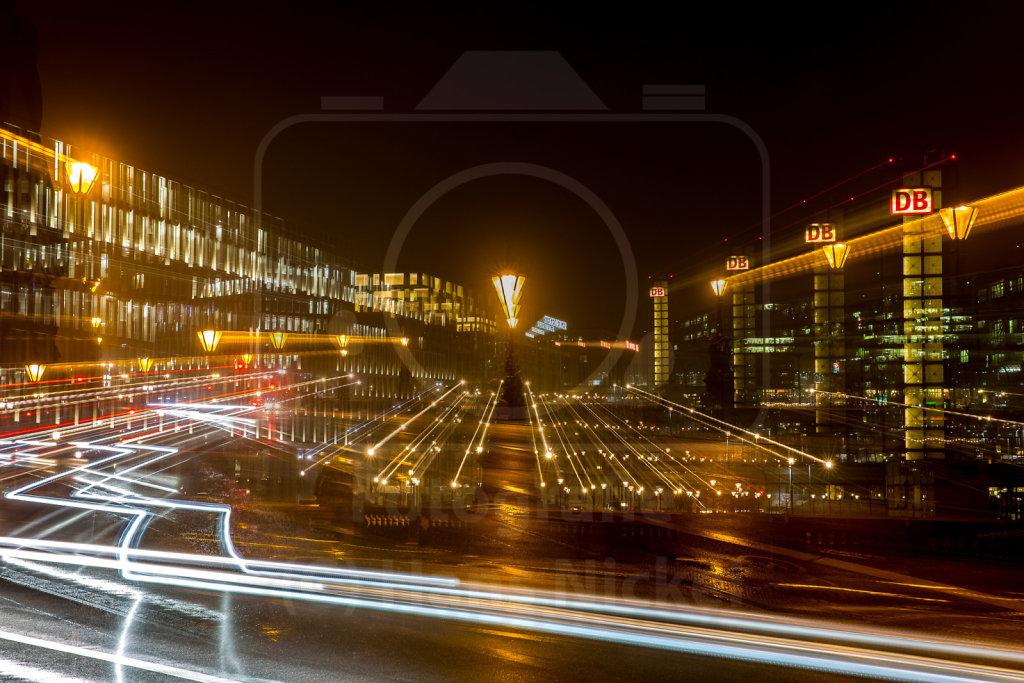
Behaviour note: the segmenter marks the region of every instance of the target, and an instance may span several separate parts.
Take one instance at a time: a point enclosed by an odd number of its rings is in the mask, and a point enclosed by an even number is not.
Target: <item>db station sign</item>
[[[726,267],[727,271],[742,271],[749,270],[750,266],[750,262],[748,256],[731,256],[727,258]]]
[[[814,223],[807,227],[805,234],[805,242],[817,244],[820,243],[834,243],[837,239],[837,234],[835,225],[830,223]]]
[[[931,214],[934,210],[932,187],[914,187],[912,188],[900,188],[892,191],[891,208],[891,215],[900,215]]]
[[[656,286],[650,288],[650,297],[655,298],[666,297],[666,292],[664,287]]]

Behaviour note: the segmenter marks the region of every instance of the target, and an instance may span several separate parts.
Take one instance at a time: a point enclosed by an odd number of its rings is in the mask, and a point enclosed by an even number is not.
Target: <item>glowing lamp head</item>
[[[951,238],[955,240],[966,240],[969,235],[977,214],[977,209],[972,207],[965,206],[961,206],[956,208],[946,208],[940,209],[939,213],[944,225],[949,233]]]
[[[717,279],[710,283],[712,288],[715,295],[720,297],[724,295],[726,291],[728,286],[728,282],[724,279]]]
[[[270,335],[270,339],[272,346],[276,349],[282,349],[284,345],[287,338],[287,334],[283,332],[271,332]]]
[[[830,269],[839,270],[843,268],[850,252],[850,246],[841,242],[823,245],[822,249],[826,258]]]
[[[343,348],[347,347],[349,339],[348,335],[337,335],[336,339],[338,340],[339,346]]]
[[[102,319],[98,317],[93,317],[90,322],[94,328],[98,328],[102,323]]]
[[[153,366],[153,360],[147,357],[143,357],[138,359],[138,363],[139,367],[142,372],[150,372]]]
[[[222,332],[214,330],[204,330],[197,333],[197,335],[204,351],[209,352],[214,351],[219,343],[222,333]]]
[[[253,359],[253,355],[249,353],[245,353],[240,357],[247,368]]]
[[[31,382],[36,382],[40,381],[45,371],[46,367],[45,365],[37,364],[32,364],[25,366],[25,368]]]
[[[65,171],[69,185],[73,192],[77,194],[84,194],[88,193],[95,181],[98,175],[98,168],[84,162],[74,161],[70,160],[65,163]]]
[[[400,343],[404,346],[408,346],[409,342],[409,340],[407,337],[403,337],[400,339]]]
[[[526,277],[512,274],[504,274],[492,278],[502,309],[504,317],[508,323],[510,328],[514,328],[518,321],[519,305],[522,294],[522,290]]]

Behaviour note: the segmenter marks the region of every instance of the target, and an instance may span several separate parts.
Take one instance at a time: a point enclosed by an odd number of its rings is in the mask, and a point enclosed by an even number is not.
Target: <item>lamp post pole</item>
[[[789,486],[789,511],[791,515],[794,511],[793,490],[792,470],[792,466],[794,462],[794,458],[788,458]]]

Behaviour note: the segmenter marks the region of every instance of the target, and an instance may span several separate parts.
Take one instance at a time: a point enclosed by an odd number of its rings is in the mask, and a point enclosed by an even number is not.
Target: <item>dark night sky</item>
[[[477,5],[468,10],[429,5],[411,9],[301,3],[50,3],[20,2],[16,6],[38,31],[44,133],[251,205],[253,156],[263,133],[287,115],[315,112],[323,95],[383,95],[387,112],[409,112],[464,50],[558,50],[613,112],[639,112],[642,84],[707,84],[709,112],[737,115],[761,134],[771,152],[772,209],[782,208],[893,156],[913,169],[930,149],[956,153],[956,201],[1024,184],[1023,54],[1016,45],[1020,18],[996,6],[910,3],[895,7],[862,4],[785,10],[775,3],[749,13],[732,4],[676,5],[673,14],[623,7],[609,13]],[[427,127],[327,124],[293,129],[276,140],[267,159],[265,208],[326,241],[347,243],[355,260],[377,270],[396,223],[420,194],[452,172],[490,161],[526,161],[552,166],[587,183],[619,216],[633,244],[640,272],[703,273],[724,254],[723,238],[757,235],[760,166],[750,144],[726,128],[696,124],[690,129],[634,126],[608,131],[582,127],[487,128],[457,125]],[[577,329],[614,329],[623,303],[623,272],[616,246],[590,210],[569,193],[534,179],[501,177],[465,185],[429,210],[402,251],[401,268],[426,270],[463,282],[489,297],[484,278],[510,254],[529,275],[526,317],[547,313],[567,319]],[[773,227],[802,222],[802,209],[779,217]]]

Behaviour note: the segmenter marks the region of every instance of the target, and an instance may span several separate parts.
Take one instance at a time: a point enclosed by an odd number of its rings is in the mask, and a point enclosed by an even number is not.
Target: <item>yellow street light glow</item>
[[[728,286],[728,282],[723,279],[717,279],[710,283],[715,295],[720,297],[724,295]]]
[[[492,280],[501,303],[504,316],[508,323],[510,328],[514,328],[518,322],[519,304],[522,294],[522,290],[526,277],[512,274],[506,274],[493,277]]]
[[[849,245],[842,243],[836,243],[832,244],[825,244],[822,248],[830,268],[837,270],[842,269],[844,266],[850,251]]]
[[[87,194],[97,178],[98,172],[98,168],[84,162],[72,161],[70,160],[65,163],[65,170],[68,182],[73,192],[80,194]]]
[[[215,350],[221,338],[222,332],[213,330],[205,330],[197,333],[197,335],[204,351],[211,352]]]
[[[41,364],[32,364],[25,366],[25,368],[31,382],[36,382],[40,381],[45,371],[46,366]]]
[[[248,367],[253,358],[253,355],[249,353],[244,353],[241,357],[246,367]]]
[[[400,339],[400,343],[404,346],[408,346],[409,342],[409,340],[407,337],[403,337]]]
[[[102,319],[98,317],[94,317],[91,319],[91,323],[94,328],[98,328],[101,324],[102,323]]]
[[[153,365],[153,360],[147,357],[143,357],[138,359],[138,363],[139,367],[142,372],[148,372],[152,369]]]
[[[339,345],[343,348],[347,346],[349,339],[347,335],[336,335],[336,339]]]
[[[972,207],[964,206],[960,206],[956,208],[946,208],[940,209],[939,213],[943,223],[953,240],[966,240],[973,226],[977,213],[977,209]]]
[[[343,348],[344,349],[341,349],[340,353],[343,357],[348,355],[348,350]]]
[[[287,334],[283,332],[271,332],[270,335],[270,339],[272,346],[276,349],[281,349],[284,345],[287,338]]]

